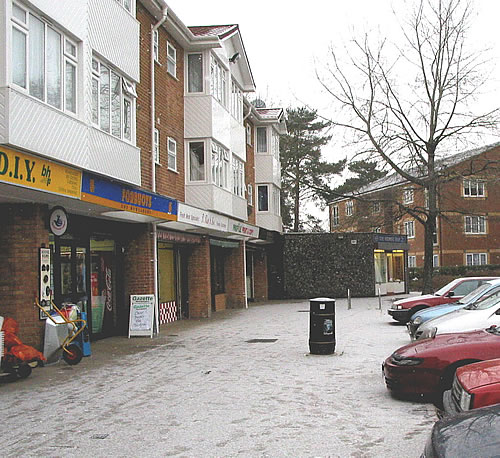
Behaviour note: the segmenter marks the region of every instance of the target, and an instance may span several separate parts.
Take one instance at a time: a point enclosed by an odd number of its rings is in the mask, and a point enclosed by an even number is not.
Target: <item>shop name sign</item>
[[[82,187],[81,200],[117,209],[173,221],[177,220],[177,201],[169,198],[133,188],[103,179],[97,176],[84,172],[82,179]]]
[[[75,198],[79,198],[81,189],[81,171],[67,167],[61,165],[49,160],[19,152],[6,148],[0,148],[0,182],[3,182],[20,186]]]
[[[259,232],[257,227],[243,223],[238,221],[230,220],[229,225],[229,232],[240,234],[246,237],[258,238]]]
[[[228,218],[223,216],[219,215],[180,203],[179,202],[178,216],[177,221],[220,231],[227,232],[228,228]]]

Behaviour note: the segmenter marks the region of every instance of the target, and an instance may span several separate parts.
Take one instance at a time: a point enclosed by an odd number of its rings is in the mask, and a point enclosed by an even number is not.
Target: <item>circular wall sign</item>
[[[61,207],[56,207],[51,210],[49,221],[49,226],[52,233],[57,236],[61,236],[66,232],[68,224],[68,218],[65,210]]]

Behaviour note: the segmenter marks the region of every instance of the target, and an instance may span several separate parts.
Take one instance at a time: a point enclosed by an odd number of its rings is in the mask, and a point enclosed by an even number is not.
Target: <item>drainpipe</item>
[[[154,149],[154,137],[156,116],[155,115],[155,69],[154,46],[154,34],[162,24],[166,21],[168,13],[168,8],[166,4],[162,11],[162,17],[156,24],[152,26],[151,33],[151,41],[150,72],[151,80],[150,84],[151,102],[151,168],[152,192],[156,192],[156,169]],[[157,333],[159,335],[159,308],[158,285],[158,257],[157,234],[157,223],[152,223],[153,247],[153,260],[154,282],[155,308],[155,321]]]

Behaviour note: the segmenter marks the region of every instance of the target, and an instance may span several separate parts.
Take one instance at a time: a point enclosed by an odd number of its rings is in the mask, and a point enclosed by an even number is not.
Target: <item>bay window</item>
[[[259,153],[263,153],[267,152],[267,128],[265,127],[258,127],[256,128],[257,136],[257,152]]]
[[[257,188],[258,194],[258,211],[264,212],[265,211],[269,211],[268,187],[267,185],[258,185],[258,190]]]
[[[244,162],[235,156],[234,155],[232,159],[233,175],[233,193],[240,197],[244,197]]]
[[[192,54],[188,54],[188,73],[187,77],[188,81],[188,89],[187,87],[189,93],[199,93],[203,92],[203,61],[201,53],[196,53]]]
[[[205,181],[205,151],[204,142],[189,142],[189,173],[190,181]]]
[[[243,122],[243,95],[241,89],[237,85],[235,81],[232,81],[231,88],[231,113],[236,120],[241,123]]]
[[[227,81],[227,73],[225,69],[215,56],[212,55],[211,62],[211,93],[214,98],[225,107],[227,105],[226,101]]]
[[[212,141],[212,182],[216,185],[223,188],[228,189],[229,158],[229,151],[224,148],[220,145]]]

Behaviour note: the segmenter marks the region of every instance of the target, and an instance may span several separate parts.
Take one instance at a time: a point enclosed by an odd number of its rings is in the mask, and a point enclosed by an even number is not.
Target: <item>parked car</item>
[[[433,339],[427,339],[413,342],[396,350],[383,362],[383,371],[387,388],[396,395],[431,395],[436,401],[441,402],[443,392],[451,387],[454,375],[457,368],[471,363],[491,359],[500,358],[500,328],[489,328],[485,330],[456,334],[444,334],[437,336]]]
[[[420,325],[429,320],[446,314],[455,310],[461,309],[470,304],[487,298],[491,296],[500,294],[500,278],[489,280],[485,282],[480,286],[456,302],[452,303],[444,304],[421,310],[412,315],[407,324],[408,331],[412,340],[415,338],[416,331]]]
[[[495,295],[482,301],[473,303],[463,308],[430,320],[420,325],[416,332],[415,337],[417,340],[421,339],[432,338],[440,334],[462,332],[483,329],[492,325],[496,326],[500,326],[500,296]]]
[[[500,433],[500,405],[495,405],[478,409],[441,419],[434,424],[421,458],[485,458],[498,457],[500,453],[499,437]]]
[[[488,280],[493,279],[497,277],[465,277],[454,280],[438,290],[433,294],[422,295],[398,300],[394,302],[388,313],[394,320],[405,323],[409,321],[410,317],[416,312],[426,308],[457,301],[474,290]]]
[[[465,411],[500,403],[500,359],[494,359],[466,365],[457,369],[451,390],[444,391],[443,400],[444,409],[447,414],[455,414],[459,412]]]

